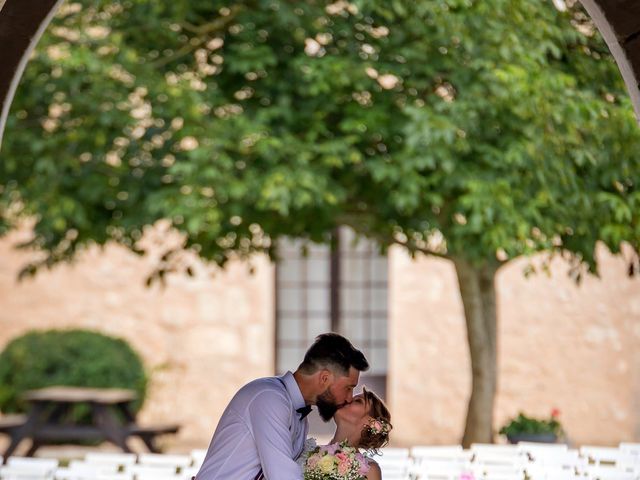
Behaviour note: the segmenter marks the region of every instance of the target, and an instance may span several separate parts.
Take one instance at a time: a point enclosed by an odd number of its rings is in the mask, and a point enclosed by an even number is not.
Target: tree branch
[[[196,35],[190,39],[187,43],[172,55],[158,60],[151,65],[156,68],[165,66],[194,51],[207,40],[211,39],[211,34],[225,29],[236,17],[238,13],[242,10],[242,6],[236,5],[230,8],[230,13],[223,17],[218,18],[210,22],[198,26],[185,22],[179,23],[183,29]]]
[[[217,18],[210,22],[200,25],[194,25],[187,22],[181,22],[180,26],[185,30],[198,35],[207,35],[225,28],[231,21],[235,19],[236,15],[242,10],[242,6],[238,5],[235,5],[230,8],[230,13],[226,16]]]
[[[411,246],[410,247],[409,242],[403,242],[395,238],[392,240],[392,244],[396,244],[404,247],[409,250],[413,250],[418,251],[423,254],[445,259],[450,260],[452,259],[448,255],[429,249],[430,248],[419,247],[415,245]]]

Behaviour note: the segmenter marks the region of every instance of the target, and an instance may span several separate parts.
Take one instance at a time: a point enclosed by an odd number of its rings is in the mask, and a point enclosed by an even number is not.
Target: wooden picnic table
[[[56,386],[26,392],[23,398],[31,404],[28,413],[20,422],[14,416],[1,431],[9,435],[12,440],[3,455],[6,460],[24,439],[30,439],[33,443],[26,454],[31,457],[42,445],[66,442],[71,443],[90,440],[108,440],[126,452],[132,452],[127,443],[128,438],[134,436],[141,438],[149,450],[155,453],[160,452],[155,443],[155,437],[162,434],[177,433],[179,425],[150,426],[146,427],[138,425],[131,405],[137,397],[134,391],[125,389],[111,389]],[[73,407],[80,404],[88,405],[91,413],[91,424],[79,424],[70,417]]]

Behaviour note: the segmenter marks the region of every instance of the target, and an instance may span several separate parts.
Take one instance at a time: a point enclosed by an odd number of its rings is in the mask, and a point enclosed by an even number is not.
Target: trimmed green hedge
[[[147,379],[141,359],[135,351],[123,340],[92,331],[75,329],[65,330],[33,331],[12,340],[0,355],[0,410],[5,413],[26,411],[27,405],[20,397],[27,390],[56,385],[115,388],[126,388],[135,390],[139,398],[134,407],[137,411],[142,405],[146,394]],[[88,412],[84,409],[75,413],[81,422]]]

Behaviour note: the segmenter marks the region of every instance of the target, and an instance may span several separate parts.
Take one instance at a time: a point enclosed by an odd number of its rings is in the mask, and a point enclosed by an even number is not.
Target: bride
[[[375,453],[389,442],[389,433],[392,427],[390,423],[390,412],[382,400],[373,392],[365,388],[362,393],[354,396],[352,402],[338,409],[333,417],[336,424],[336,431],[330,444],[338,444],[345,441],[351,446],[359,450]],[[369,457],[365,457],[369,467],[366,476],[367,480],[381,480],[381,470],[378,464]]]

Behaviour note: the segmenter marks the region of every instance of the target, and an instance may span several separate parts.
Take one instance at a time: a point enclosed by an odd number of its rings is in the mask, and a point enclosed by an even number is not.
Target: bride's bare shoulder
[[[367,474],[367,480],[381,480],[382,476],[380,467],[377,462],[371,459],[369,459],[369,471]]]

